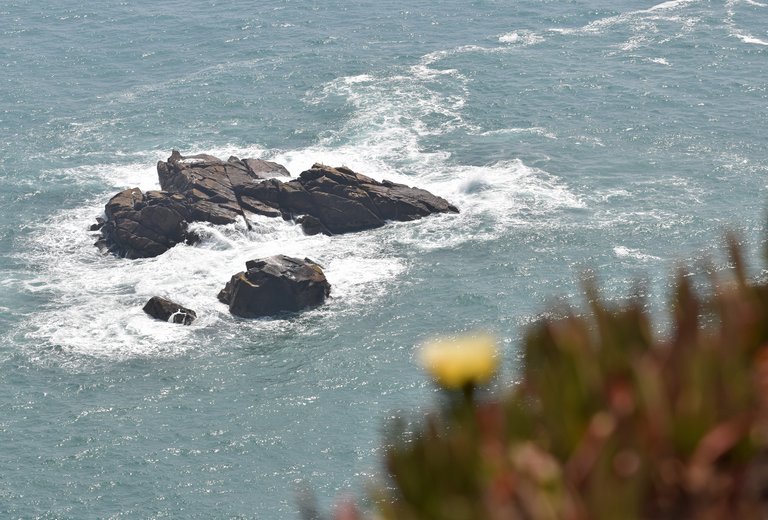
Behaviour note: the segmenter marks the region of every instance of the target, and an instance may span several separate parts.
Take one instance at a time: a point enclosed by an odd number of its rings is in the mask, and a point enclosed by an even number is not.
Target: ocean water
[[[725,230],[738,230],[755,263],[764,240],[768,181],[768,3],[758,0],[625,0],[325,1],[107,1],[92,8],[71,0],[8,0],[0,4],[0,431],[0,517],[62,519],[113,518],[298,518],[296,494],[309,487],[325,509],[347,493],[359,494],[380,467],[381,430],[390,418],[430,408],[437,394],[415,362],[414,348],[432,335],[487,329],[498,335],[504,358],[502,384],[513,384],[520,363],[519,342],[527,324],[559,298],[578,302],[580,274],[594,268],[607,298],[619,299],[640,286],[654,312],[664,310],[672,270],[718,253]],[[174,150],[262,158],[284,163],[295,176],[314,162],[348,166],[369,176],[421,186],[454,202],[462,212],[340,237],[305,236],[290,222],[254,217],[255,227],[196,225],[203,243],[177,247],[158,258],[131,261],[98,254],[89,227],[112,194],[127,187],[158,188],[154,164]],[[215,298],[220,287],[250,259],[278,253],[314,258],[325,267],[333,297],[326,306],[294,316],[250,321],[233,318]],[[194,307],[201,318],[188,328],[152,321],[140,309],[156,293]]]

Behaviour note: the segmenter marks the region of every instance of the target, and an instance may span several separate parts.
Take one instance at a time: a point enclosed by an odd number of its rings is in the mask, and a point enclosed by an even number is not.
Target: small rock
[[[330,286],[320,266],[312,261],[294,258],[283,255],[278,255],[258,260],[252,260],[246,263],[247,271],[235,274],[218,295],[218,299],[229,306],[230,312],[235,315],[247,318],[254,318],[272,315],[285,311],[296,312],[302,309],[321,305],[330,292]]]
[[[105,223],[105,219],[100,217],[96,218],[96,223],[92,224],[89,229],[91,230],[89,231],[98,231],[103,227]]]
[[[330,231],[316,218],[310,215],[306,215],[298,218],[296,222],[301,225],[303,232],[307,235],[316,235],[322,233],[327,235],[331,235]]]
[[[154,296],[147,302],[143,308],[144,312],[153,317],[160,320],[175,323],[187,325],[191,324],[197,317],[196,312],[167,299],[158,296]]]

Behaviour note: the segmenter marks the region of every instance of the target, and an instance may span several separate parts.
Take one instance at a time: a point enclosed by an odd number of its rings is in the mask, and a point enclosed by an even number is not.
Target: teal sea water
[[[642,280],[651,307],[663,309],[671,269],[717,251],[724,229],[737,228],[754,252],[763,240],[768,186],[768,3],[761,0],[646,0],[393,1],[132,1],[107,0],[91,7],[72,0],[8,0],[0,8],[0,518],[116,518],[297,518],[296,490],[311,487],[325,508],[345,493],[358,493],[380,465],[380,432],[388,417],[428,407],[437,395],[414,361],[414,347],[431,335],[489,328],[499,336],[504,354],[504,381],[514,382],[521,332],[555,297],[576,298],[579,272],[596,267],[607,297],[620,298]],[[456,203],[463,211],[352,235],[308,238],[287,221],[253,218],[255,227],[197,225],[202,244],[177,247],[159,258],[131,261],[97,254],[89,227],[111,195],[125,187],[157,188],[155,163],[173,150],[264,158],[284,163],[295,176],[314,162],[347,166],[371,176],[424,187]],[[317,259],[326,269],[334,297],[322,308],[279,320],[235,320],[215,298],[219,289],[249,259],[279,253]],[[197,310],[201,318],[189,328],[149,320],[140,307],[153,294],[167,295]]]

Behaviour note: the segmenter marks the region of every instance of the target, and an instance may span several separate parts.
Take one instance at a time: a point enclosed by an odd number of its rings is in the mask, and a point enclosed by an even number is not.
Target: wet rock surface
[[[109,201],[105,208],[106,221],[101,227],[102,239],[96,244],[101,248],[131,259],[157,256],[177,244],[186,241],[189,237],[187,232],[188,220],[190,216],[189,209],[182,196],[155,191],[144,193],[138,187],[120,192]]]
[[[144,312],[157,319],[174,323],[188,325],[192,323],[197,317],[196,312],[172,301],[158,296],[154,296],[147,302],[143,308]]]
[[[379,182],[345,167],[334,168],[316,163],[312,168],[301,173],[298,179],[284,183],[273,179],[243,189],[244,200],[254,199],[281,212],[286,217],[296,219],[306,216],[301,222],[305,230],[311,233],[324,232],[335,234],[359,231],[380,227],[388,220],[404,221],[413,220],[435,213],[451,212],[457,213],[458,209],[445,200],[424,190],[386,181]]]
[[[102,235],[96,244],[100,250],[133,259],[159,256],[179,243],[193,244],[199,239],[189,228],[190,223],[230,224],[242,219],[250,230],[249,216],[259,215],[295,221],[307,235],[348,233],[380,227],[390,220],[403,221],[415,220],[435,213],[456,213],[458,209],[445,200],[424,190],[386,181],[380,182],[346,168],[315,164],[296,179],[288,180],[290,174],[283,166],[269,161],[231,157],[226,161],[204,154],[185,157],[174,150],[168,161],[158,161],[157,168],[161,189],[144,192],[138,188],[126,189],[112,197],[105,207],[105,216],[89,228]],[[234,315],[251,318],[297,311],[322,304],[330,292],[330,286],[320,266],[313,262],[280,255],[247,262],[245,271],[234,275],[218,296]],[[193,311],[163,298],[154,297],[144,306],[145,312],[159,319],[188,324],[197,317]]]
[[[246,271],[235,274],[218,295],[218,299],[229,307],[231,314],[246,318],[254,318],[273,315],[283,312],[294,312],[322,304],[330,293],[330,286],[320,266],[309,259],[302,260],[282,255],[278,255],[262,259],[247,261]]]
[[[379,182],[344,167],[333,168],[318,163],[302,173],[297,179],[284,182],[279,179],[290,175],[283,166],[269,161],[231,157],[226,161],[207,155],[183,156],[175,150],[167,161],[158,161],[157,170],[162,191],[143,192],[137,188],[125,190],[114,196],[105,207],[106,221],[91,229],[101,231],[100,249],[130,258],[154,257],[181,242],[193,243],[197,238],[188,231],[188,224],[194,222],[209,222],[215,224],[229,224],[243,218],[250,229],[248,214],[254,214],[295,220],[307,234],[335,234],[359,231],[379,227],[389,220],[405,221],[417,219],[435,213],[458,212],[457,208],[445,200],[424,190],[386,181]]]

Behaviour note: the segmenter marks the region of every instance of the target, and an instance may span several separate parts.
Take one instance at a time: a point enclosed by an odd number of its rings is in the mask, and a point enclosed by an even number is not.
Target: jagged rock
[[[104,243],[109,250],[121,256],[132,258],[152,257],[161,254],[171,247],[188,239],[187,224],[191,213],[182,196],[155,191],[144,193],[137,187],[117,193],[105,206],[106,221],[101,229]]]
[[[103,238],[96,244],[120,255],[132,258],[157,256],[178,243],[194,241],[187,228],[188,223],[201,221],[216,224],[229,224],[243,218],[250,229],[247,213],[296,220],[308,234],[337,234],[381,227],[388,220],[407,221],[442,212],[458,212],[457,208],[443,199],[424,190],[386,181],[379,182],[344,167],[332,168],[318,163],[301,174],[298,179],[283,182],[273,177],[289,175],[284,167],[269,161],[231,157],[226,161],[204,154],[185,157],[175,150],[168,160],[158,162],[157,169],[162,190],[143,193],[137,188],[123,191],[111,199],[106,207],[107,220],[101,229]]]
[[[330,292],[330,287],[320,266],[308,259],[302,260],[282,255],[278,255],[262,259],[247,261],[246,266],[247,271],[235,274],[218,295],[218,299],[229,306],[230,312],[235,315],[247,318],[253,318],[272,315],[286,311],[295,312],[308,307],[312,307],[322,304]]]
[[[289,171],[283,166],[275,162],[258,159],[243,159],[241,162],[245,164],[249,171],[258,177],[262,178],[283,177],[290,177]]]
[[[302,219],[300,223],[309,222],[307,226],[311,231],[322,230],[335,234],[358,231],[380,227],[388,220],[404,221],[417,219],[433,213],[448,212],[457,213],[458,209],[443,199],[424,190],[386,181],[379,182],[344,167],[334,168],[315,163],[312,168],[301,173],[298,179],[283,183],[273,179],[253,185],[244,185],[241,190],[243,200],[256,200],[294,219],[306,215],[313,219]]]
[[[226,162],[207,155],[183,156],[175,150],[167,162],[160,161],[157,166],[162,191],[151,191],[144,194],[137,187],[116,194],[107,204],[105,210],[107,221],[102,227],[102,239],[95,244],[99,247],[128,258],[154,257],[163,253],[175,245],[183,242],[194,243],[198,237],[188,231],[188,223],[202,221],[217,224],[230,224],[244,217],[236,188],[246,183],[260,182],[266,173],[271,172],[281,175],[288,171],[274,163],[257,160],[241,161],[233,156]],[[270,216],[279,216],[280,212],[265,208],[264,213]],[[248,208],[250,212],[258,212],[256,207]]]
[[[175,323],[187,325],[191,324],[197,317],[195,311],[182,306],[174,302],[158,296],[154,296],[147,302],[143,308],[144,312],[153,317],[160,320]]]
[[[89,231],[98,231],[103,227],[105,223],[105,219],[101,217],[97,217],[96,219],[96,223],[92,224],[89,229],[91,230]]]
[[[171,193],[183,194],[189,207],[194,221],[204,221],[216,224],[226,224],[234,222],[242,216],[242,209],[238,200],[240,187],[264,180],[247,167],[247,163],[234,157],[225,162],[209,155],[198,155],[186,157],[174,150],[168,161],[159,161],[157,165],[158,176],[162,190]]]

